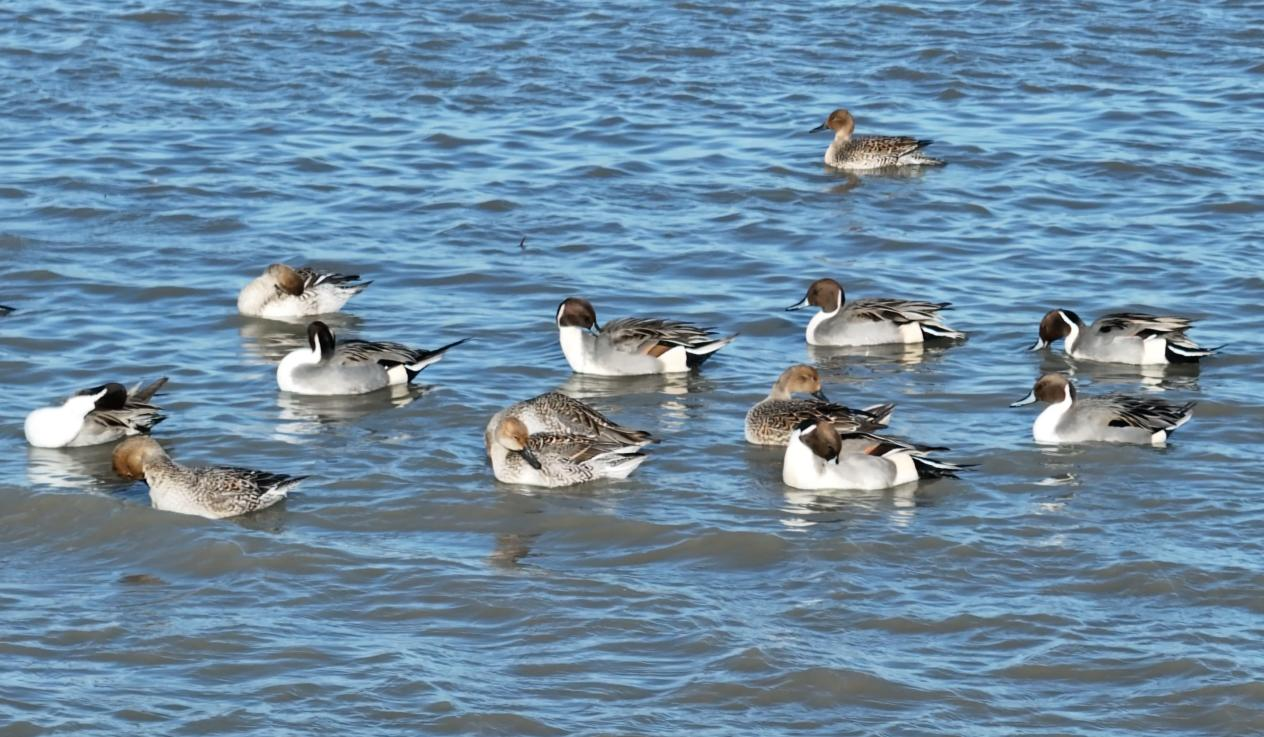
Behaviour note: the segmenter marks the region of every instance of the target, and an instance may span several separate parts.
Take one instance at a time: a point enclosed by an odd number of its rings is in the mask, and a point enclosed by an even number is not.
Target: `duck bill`
[[[801,301],[789,307],[785,308],[785,311],[793,311],[805,308],[810,305],[806,295]]]
[[[1012,408],[1031,404],[1037,401],[1034,388],[1026,397],[1009,405]]]
[[[817,391],[813,392],[812,391],[811,396],[821,401],[826,402],[830,401],[822,389]]]
[[[816,133],[827,129],[827,124],[823,123],[818,126],[810,130],[809,133]]]
[[[1049,343],[1041,338],[1037,338],[1034,344],[1031,345],[1027,350],[1031,351],[1035,351],[1043,349],[1048,347]]]
[[[524,460],[534,469],[539,470],[542,468],[542,464],[534,453],[529,448],[523,448],[519,453]]]

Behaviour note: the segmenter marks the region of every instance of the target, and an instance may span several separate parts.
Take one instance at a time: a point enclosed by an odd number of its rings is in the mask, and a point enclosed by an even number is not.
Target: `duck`
[[[495,428],[490,449],[490,456],[494,475],[500,482],[552,488],[563,487],[604,479],[625,479],[648,457],[640,450],[641,446],[564,433],[529,433],[526,424],[517,417],[504,417]]]
[[[233,467],[188,467],[173,461],[157,441],[149,436],[136,436],[121,443],[113,450],[112,463],[115,473],[128,480],[145,479],[153,507],[160,510],[215,519],[234,517],[267,508],[281,501],[296,485],[307,477],[286,475]]]
[[[1163,445],[1174,431],[1190,420],[1196,401],[1177,405],[1158,399],[1116,395],[1079,398],[1072,382],[1062,373],[1049,373],[1040,377],[1026,397],[1009,405],[1014,408],[1042,401],[1049,404],[1034,421],[1032,433],[1035,441],[1044,444],[1067,444],[1097,442]]]
[[[784,370],[773,385],[769,395],[750,408],[745,419],[745,438],[748,443],[760,445],[785,445],[795,427],[806,419],[815,418],[830,421],[838,432],[873,431],[888,425],[894,404],[887,403],[856,410],[832,403],[824,393],[818,371],[814,367],[803,364],[796,364]],[[813,399],[793,399],[794,393],[808,393]]]
[[[822,346],[867,346],[897,344],[915,344],[934,339],[963,340],[966,334],[948,327],[941,320],[938,313],[951,308],[951,304],[888,298],[864,298],[846,303],[842,285],[831,277],[813,281],[802,301],[785,309],[790,312],[812,306],[820,307],[820,311],[812,317],[806,329],[807,344]]]
[[[0,317],[7,316],[12,313],[16,311],[16,308],[0,305]]]
[[[582,401],[557,391],[550,391],[529,399],[518,402],[492,416],[485,430],[485,443],[490,457],[492,439],[496,428],[505,417],[513,417],[522,422],[529,434],[541,433],[578,435],[627,446],[640,447],[659,442],[649,432],[627,428],[612,421],[600,412]]]
[[[286,355],[278,366],[276,375],[279,388],[283,391],[308,395],[358,395],[378,390],[388,386],[409,384],[424,368],[441,360],[448,350],[463,343],[468,339],[457,340],[434,350],[411,348],[398,343],[349,340],[336,344],[333,331],[323,321],[312,321],[307,328],[308,348],[300,348]]]
[[[903,136],[861,136],[853,138],[855,120],[848,110],[839,108],[830,113],[825,122],[809,132],[814,133],[828,129],[834,131],[834,138],[826,150],[824,161],[827,165],[837,168],[851,170],[868,170],[895,166],[916,165],[935,166],[944,165],[944,161],[927,156],[921,151],[934,141]]]
[[[1075,311],[1064,309],[1049,310],[1040,322],[1037,340],[1029,350],[1040,350],[1065,337],[1066,353],[1074,359],[1136,365],[1184,364],[1197,363],[1203,358],[1214,354],[1218,348],[1202,348],[1184,334],[1192,327],[1192,319],[1175,316],[1159,316],[1142,313],[1123,312],[1103,315],[1088,326]]]
[[[882,490],[926,479],[956,478],[967,466],[937,460],[927,455],[930,450],[947,450],[914,445],[867,433],[837,433],[832,423],[818,419],[807,419],[797,425],[791,432],[783,459],[782,480],[788,486],[799,489],[841,489],[865,491]]]
[[[275,263],[268,266],[262,274],[243,287],[239,294],[237,304],[239,313],[245,316],[280,320],[305,317],[338,312],[353,297],[368,287],[372,281],[358,282],[360,276],[321,271],[310,267],[294,268],[285,264]]]
[[[138,383],[130,392],[121,384],[113,382],[81,390],[67,399],[60,405],[36,409],[27,416],[24,423],[24,432],[27,442],[32,446],[42,448],[80,447],[110,443],[133,435],[146,434],[166,418],[150,400],[168,381],[163,377],[142,388]]]
[[[598,325],[594,307],[587,299],[570,297],[560,303],[556,315],[561,349],[574,373],[607,376],[628,376],[686,372],[699,366],[736,338],[736,334],[717,338],[713,330],[674,320],[629,317],[613,320],[602,326]]]

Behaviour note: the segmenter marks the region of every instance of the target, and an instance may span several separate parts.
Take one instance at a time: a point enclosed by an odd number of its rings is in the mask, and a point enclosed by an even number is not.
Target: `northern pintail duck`
[[[851,114],[846,109],[837,109],[830,114],[824,123],[811,131],[816,132],[828,129],[834,131],[834,137],[825,154],[824,161],[827,165],[843,169],[864,170],[903,165],[943,165],[943,161],[926,156],[921,150],[934,141],[903,136],[861,136],[853,138],[855,123]]]
[[[150,437],[135,437],[118,444],[113,453],[113,467],[120,476],[129,479],[144,479],[149,487],[149,495],[155,509],[216,519],[232,517],[266,508],[282,500],[295,485],[305,478],[232,467],[187,467],[172,461],[158,442]]]
[[[359,276],[320,271],[307,267],[295,268],[279,263],[268,266],[264,273],[247,284],[240,292],[237,303],[240,314],[248,316],[275,319],[296,318],[338,312],[348,300],[369,286],[371,282],[357,282]]]
[[[610,376],[625,376],[685,372],[700,365],[716,352],[734,340],[737,334],[717,338],[712,330],[680,321],[644,318],[620,318],[598,326],[594,306],[585,299],[570,297],[558,306],[556,318],[562,350],[573,371],[577,373]]]
[[[1036,419],[1033,426],[1033,437],[1036,442],[1054,444],[1092,442],[1109,442],[1159,445],[1165,443],[1171,433],[1191,419],[1194,402],[1176,405],[1157,399],[1118,395],[1078,398],[1074,385],[1062,374],[1050,373],[1037,380],[1031,392],[1023,399],[1010,405],[1016,407],[1040,401],[1050,404]]]
[[[314,321],[307,326],[309,348],[298,349],[287,355],[278,365],[277,382],[280,390],[309,395],[350,395],[367,393],[390,386],[408,384],[426,367],[440,360],[447,350],[468,340],[462,339],[433,350],[411,348],[398,343],[348,340],[336,344],[332,330],[322,321]]]
[[[1200,347],[1184,334],[1192,325],[1191,319],[1175,316],[1157,316],[1141,313],[1114,313],[1101,316],[1089,326],[1072,310],[1056,309],[1048,312],[1040,322],[1038,338],[1030,350],[1039,350],[1064,337],[1066,352],[1074,359],[1140,365],[1179,363],[1195,363],[1217,350]]]
[[[966,467],[930,458],[927,453],[929,449],[865,433],[840,435],[831,423],[810,419],[801,423],[791,432],[783,461],[783,482],[789,486],[801,489],[830,489],[881,490],[924,479],[953,477]]]
[[[512,417],[523,423],[529,434],[543,433],[577,435],[628,446],[642,446],[658,442],[648,432],[627,428],[617,424],[587,404],[560,392],[552,391],[517,403],[495,414],[488,423],[485,432],[485,441],[490,455],[493,433],[503,419]]]
[[[788,367],[775,382],[769,395],[751,408],[745,417],[745,436],[748,443],[766,445],[785,445],[795,427],[805,420],[812,418],[830,421],[838,432],[872,431],[887,425],[895,405],[888,403],[855,410],[830,402],[823,391],[819,374],[815,368],[801,364]],[[793,393],[809,393],[814,399],[793,399]]]
[[[164,376],[142,389],[139,383],[129,392],[122,384],[111,383],[82,390],[69,398],[61,405],[34,410],[27,417],[24,424],[25,437],[31,446],[46,448],[77,447],[109,443],[128,436],[147,433],[166,417],[150,401],[167,380]]]
[[[11,313],[15,311],[15,308],[2,305],[0,305],[0,316],[6,316]]]
[[[516,417],[506,417],[500,421],[493,434],[490,455],[495,478],[503,482],[545,487],[561,487],[602,479],[624,479],[645,460],[646,456],[639,450],[640,446],[571,434],[529,433],[525,424]]]
[[[938,312],[950,308],[951,304],[886,298],[865,298],[846,303],[841,283],[825,277],[812,283],[802,301],[785,309],[789,311],[816,305],[820,310],[810,321],[805,332],[808,344],[826,346],[862,346],[921,343],[929,339],[965,339],[965,334],[948,327],[941,322]]]

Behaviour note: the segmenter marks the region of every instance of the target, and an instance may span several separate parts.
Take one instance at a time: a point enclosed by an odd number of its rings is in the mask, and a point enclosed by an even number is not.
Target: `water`
[[[1259,466],[1261,409],[1260,115],[1264,110],[1264,19],[1257,4],[1068,2],[755,7],[745,4],[303,3],[24,3],[0,6],[0,303],[19,309],[0,321],[0,561],[0,734],[191,734],[777,735],[1246,734],[1264,731]],[[1039,449],[1029,441],[1034,410],[1007,410],[1041,371],[1069,368],[1061,356],[1023,352],[1049,307],[1090,314],[1137,307],[1205,318],[1192,335],[1205,345],[1231,344],[1197,373],[1071,366],[1082,392],[1152,392],[1200,406],[1168,448]],[[149,510],[145,488],[112,480],[106,448],[37,453],[21,439],[24,413],[79,387],[171,376],[159,436],[176,458],[313,475],[285,507],[239,521],[215,522]],[[831,396],[849,403],[898,402],[892,430],[980,467],[969,476],[881,494],[803,494],[780,485],[779,452],[744,445],[740,419],[787,364],[810,360],[822,367]],[[240,285],[278,259],[360,273],[376,282],[333,322],[338,333],[435,345],[470,336],[405,396],[311,401],[278,396],[272,368],[303,327],[243,320],[232,309]],[[629,482],[543,494],[496,484],[482,457],[482,425],[504,404],[561,385],[664,441]],[[569,293],[590,297],[602,318],[654,313],[742,331],[740,340],[690,378],[599,382],[571,379],[556,343],[553,309]],[[972,334],[963,347],[865,358],[806,350],[803,313],[784,313],[814,278],[831,275],[853,294],[952,300],[949,323]],[[919,135],[950,167],[895,176],[834,173],[819,163],[828,137],[805,134],[841,104],[857,115],[857,131]]]

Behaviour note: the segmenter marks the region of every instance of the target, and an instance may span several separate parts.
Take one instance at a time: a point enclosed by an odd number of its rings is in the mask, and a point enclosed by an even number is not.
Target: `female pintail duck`
[[[113,467],[117,474],[128,479],[144,479],[149,487],[149,495],[155,509],[216,519],[232,517],[266,508],[283,499],[293,487],[305,478],[232,467],[187,467],[172,461],[156,440],[143,436],[128,439],[116,447],[113,454]]]
[[[262,275],[254,279],[241,290],[237,302],[239,313],[246,316],[276,319],[296,318],[338,312],[348,300],[369,286],[372,282],[357,282],[360,276],[318,271],[309,267],[294,268],[280,263],[269,265]]]
[[[1016,407],[1040,401],[1050,404],[1036,419],[1033,426],[1033,437],[1036,442],[1055,444],[1063,443],[1106,442],[1161,445],[1166,442],[1171,433],[1191,419],[1195,402],[1176,405],[1157,399],[1113,395],[1079,398],[1074,386],[1065,375],[1053,373],[1039,378],[1027,397],[1009,406]]]
[[[903,165],[944,165],[943,161],[926,156],[920,151],[934,141],[901,136],[852,136],[855,124],[852,116],[846,109],[837,109],[830,114],[824,123],[811,131],[816,132],[828,129],[834,131],[834,137],[825,154],[824,161],[827,165],[843,169],[864,170]]]
[[[570,297],[558,306],[556,320],[562,350],[573,371],[577,373],[610,376],[625,376],[685,372],[700,365],[716,352],[734,340],[737,334],[716,338],[712,330],[677,321],[645,318],[620,318],[598,327],[594,306],[585,299]]]
[[[928,449],[868,434],[839,434],[830,422],[808,419],[791,431],[783,461],[783,482],[789,486],[801,489],[828,489],[881,490],[920,480],[955,476],[966,467],[929,458],[926,454]]]
[[[573,434],[529,433],[525,424],[517,418],[507,417],[500,421],[493,434],[490,455],[495,477],[501,482],[547,487],[561,487],[602,479],[624,479],[647,458],[638,445],[632,445]]]
[[[965,334],[948,327],[941,322],[938,312],[951,308],[951,304],[884,298],[865,298],[845,304],[844,289],[836,280],[825,278],[812,283],[802,301],[785,309],[791,311],[815,305],[821,309],[810,321],[806,330],[806,340],[810,345],[831,346],[862,346],[921,343],[930,339],[965,339]]]
[[[1201,358],[1213,354],[1217,349],[1202,348],[1185,335],[1192,325],[1191,319],[1175,316],[1157,316],[1141,313],[1114,313],[1101,316],[1089,326],[1072,310],[1056,309],[1048,312],[1040,322],[1038,338],[1030,350],[1039,350],[1064,337],[1066,352],[1074,359],[1138,365],[1181,363],[1197,363]]]
[[[40,408],[30,413],[25,420],[24,433],[29,444],[36,447],[51,448],[88,446],[113,442],[128,436],[148,433],[157,424],[166,418],[150,400],[167,381],[164,376],[142,389],[138,383],[130,392],[121,384],[113,383],[82,390],[69,398],[60,406]]]
[[[627,446],[642,446],[658,442],[646,431],[635,430],[618,425],[584,402],[561,393],[553,391],[517,403],[495,414],[488,423],[485,432],[485,442],[490,456],[493,434],[504,418],[515,418],[525,426],[529,434],[543,433],[577,435]]]
[[[819,373],[811,366],[800,364],[787,368],[775,382],[769,395],[749,409],[745,421],[745,436],[748,443],[766,445],[786,445],[795,426],[808,419],[828,420],[838,432],[872,431],[887,425],[895,405],[888,403],[855,410],[830,402],[823,392]],[[814,399],[794,399],[793,393],[809,393]]]
[[[322,321],[314,321],[307,326],[309,348],[292,351],[278,364],[277,381],[280,390],[309,395],[351,395],[368,393],[388,386],[408,384],[426,367],[440,360],[447,350],[468,340],[462,339],[433,350],[411,348],[398,343],[349,340],[336,344],[332,330]]]

